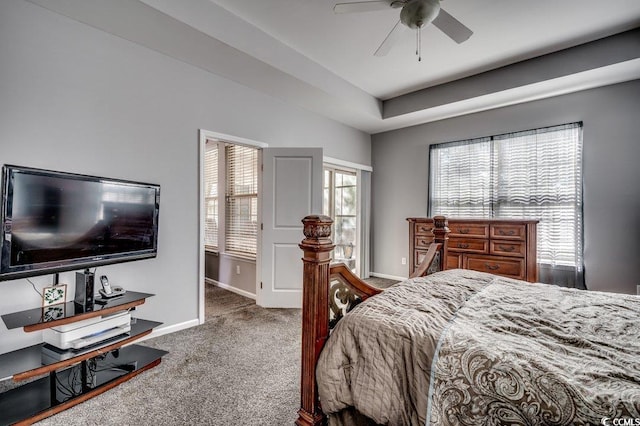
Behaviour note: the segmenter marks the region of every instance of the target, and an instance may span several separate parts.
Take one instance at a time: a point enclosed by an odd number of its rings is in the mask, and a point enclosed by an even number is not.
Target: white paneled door
[[[323,154],[321,148],[263,148],[262,153],[262,229],[260,241],[261,247],[258,265],[257,303],[261,306],[279,308],[300,308],[302,303],[302,252],[298,245],[304,237],[301,219],[310,214],[322,214],[322,200]]]

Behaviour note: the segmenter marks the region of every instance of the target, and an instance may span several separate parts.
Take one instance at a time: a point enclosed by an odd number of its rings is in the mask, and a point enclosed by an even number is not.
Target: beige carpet
[[[383,278],[375,277],[371,277],[364,280],[371,285],[380,288],[387,288],[392,285],[400,281]]]
[[[200,326],[145,341],[143,345],[155,347],[169,351],[160,365],[97,397],[39,423],[43,425],[154,425],[293,425],[299,405],[300,309],[266,309],[256,306],[252,300],[212,286],[206,292],[208,317],[206,323]]]
[[[209,284],[205,285],[205,316],[207,320],[219,316],[226,315],[251,306],[255,305],[255,301],[251,299]]]

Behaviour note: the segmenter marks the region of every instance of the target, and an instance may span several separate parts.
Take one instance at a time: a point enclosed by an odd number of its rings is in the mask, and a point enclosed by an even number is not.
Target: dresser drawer
[[[433,223],[415,223],[414,226],[414,231],[416,235],[424,234],[425,235],[432,235],[432,231],[434,227]]]
[[[453,223],[449,222],[449,228],[451,232],[449,237],[468,237],[489,238],[489,225],[481,223]]]
[[[446,269],[456,269],[461,268],[463,267],[463,263],[462,261],[463,255],[459,253],[454,253],[449,251],[447,254],[446,261]]]
[[[489,253],[489,241],[484,239],[462,238],[449,238],[448,250],[450,251],[470,253]]]
[[[490,253],[493,254],[502,256],[525,257],[526,251],[526,243],[522,241],[496,240],[490,240]]]
[[[468,269],[501,275],[522,280],[525,278],[525,264],[524,259],[516,258],[510,258],[493,256],[471,255],[466,255],[463,260],[463,268]]]
[[[416,235],[415,238],[415,247],[418,248],[428,248],[432,242],[433,242],[434,238],[431,234],[431,236],[420,235]]]
[[[490,227],[491,238],[508,239],[515,239],[523,241],[526,239],[526,226],[523,224],[492,224]]]

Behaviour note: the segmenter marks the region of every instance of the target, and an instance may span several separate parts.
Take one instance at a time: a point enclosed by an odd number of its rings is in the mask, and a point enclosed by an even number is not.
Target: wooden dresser
[[[538,282],[536,248],[536,231],[538,220],[482,219],[454,219],[448,218],[448,226],[450,230],[446,260],[446,269],[463,268],[496,274],[532,282]],[[433,239],[432,229],[434,221],[430,218],[408,218],[410,235],[409,242],[410,257],[409,268],[411,274],[420,263]]]

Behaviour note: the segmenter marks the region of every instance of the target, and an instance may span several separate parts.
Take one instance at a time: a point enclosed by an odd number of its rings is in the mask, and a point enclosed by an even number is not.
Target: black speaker
[[[94,273],[85,270],[84,272],[76,272],[76,278],[75,297],[74,302],[82,307],[84,311],[92,311],[94,304]]]

